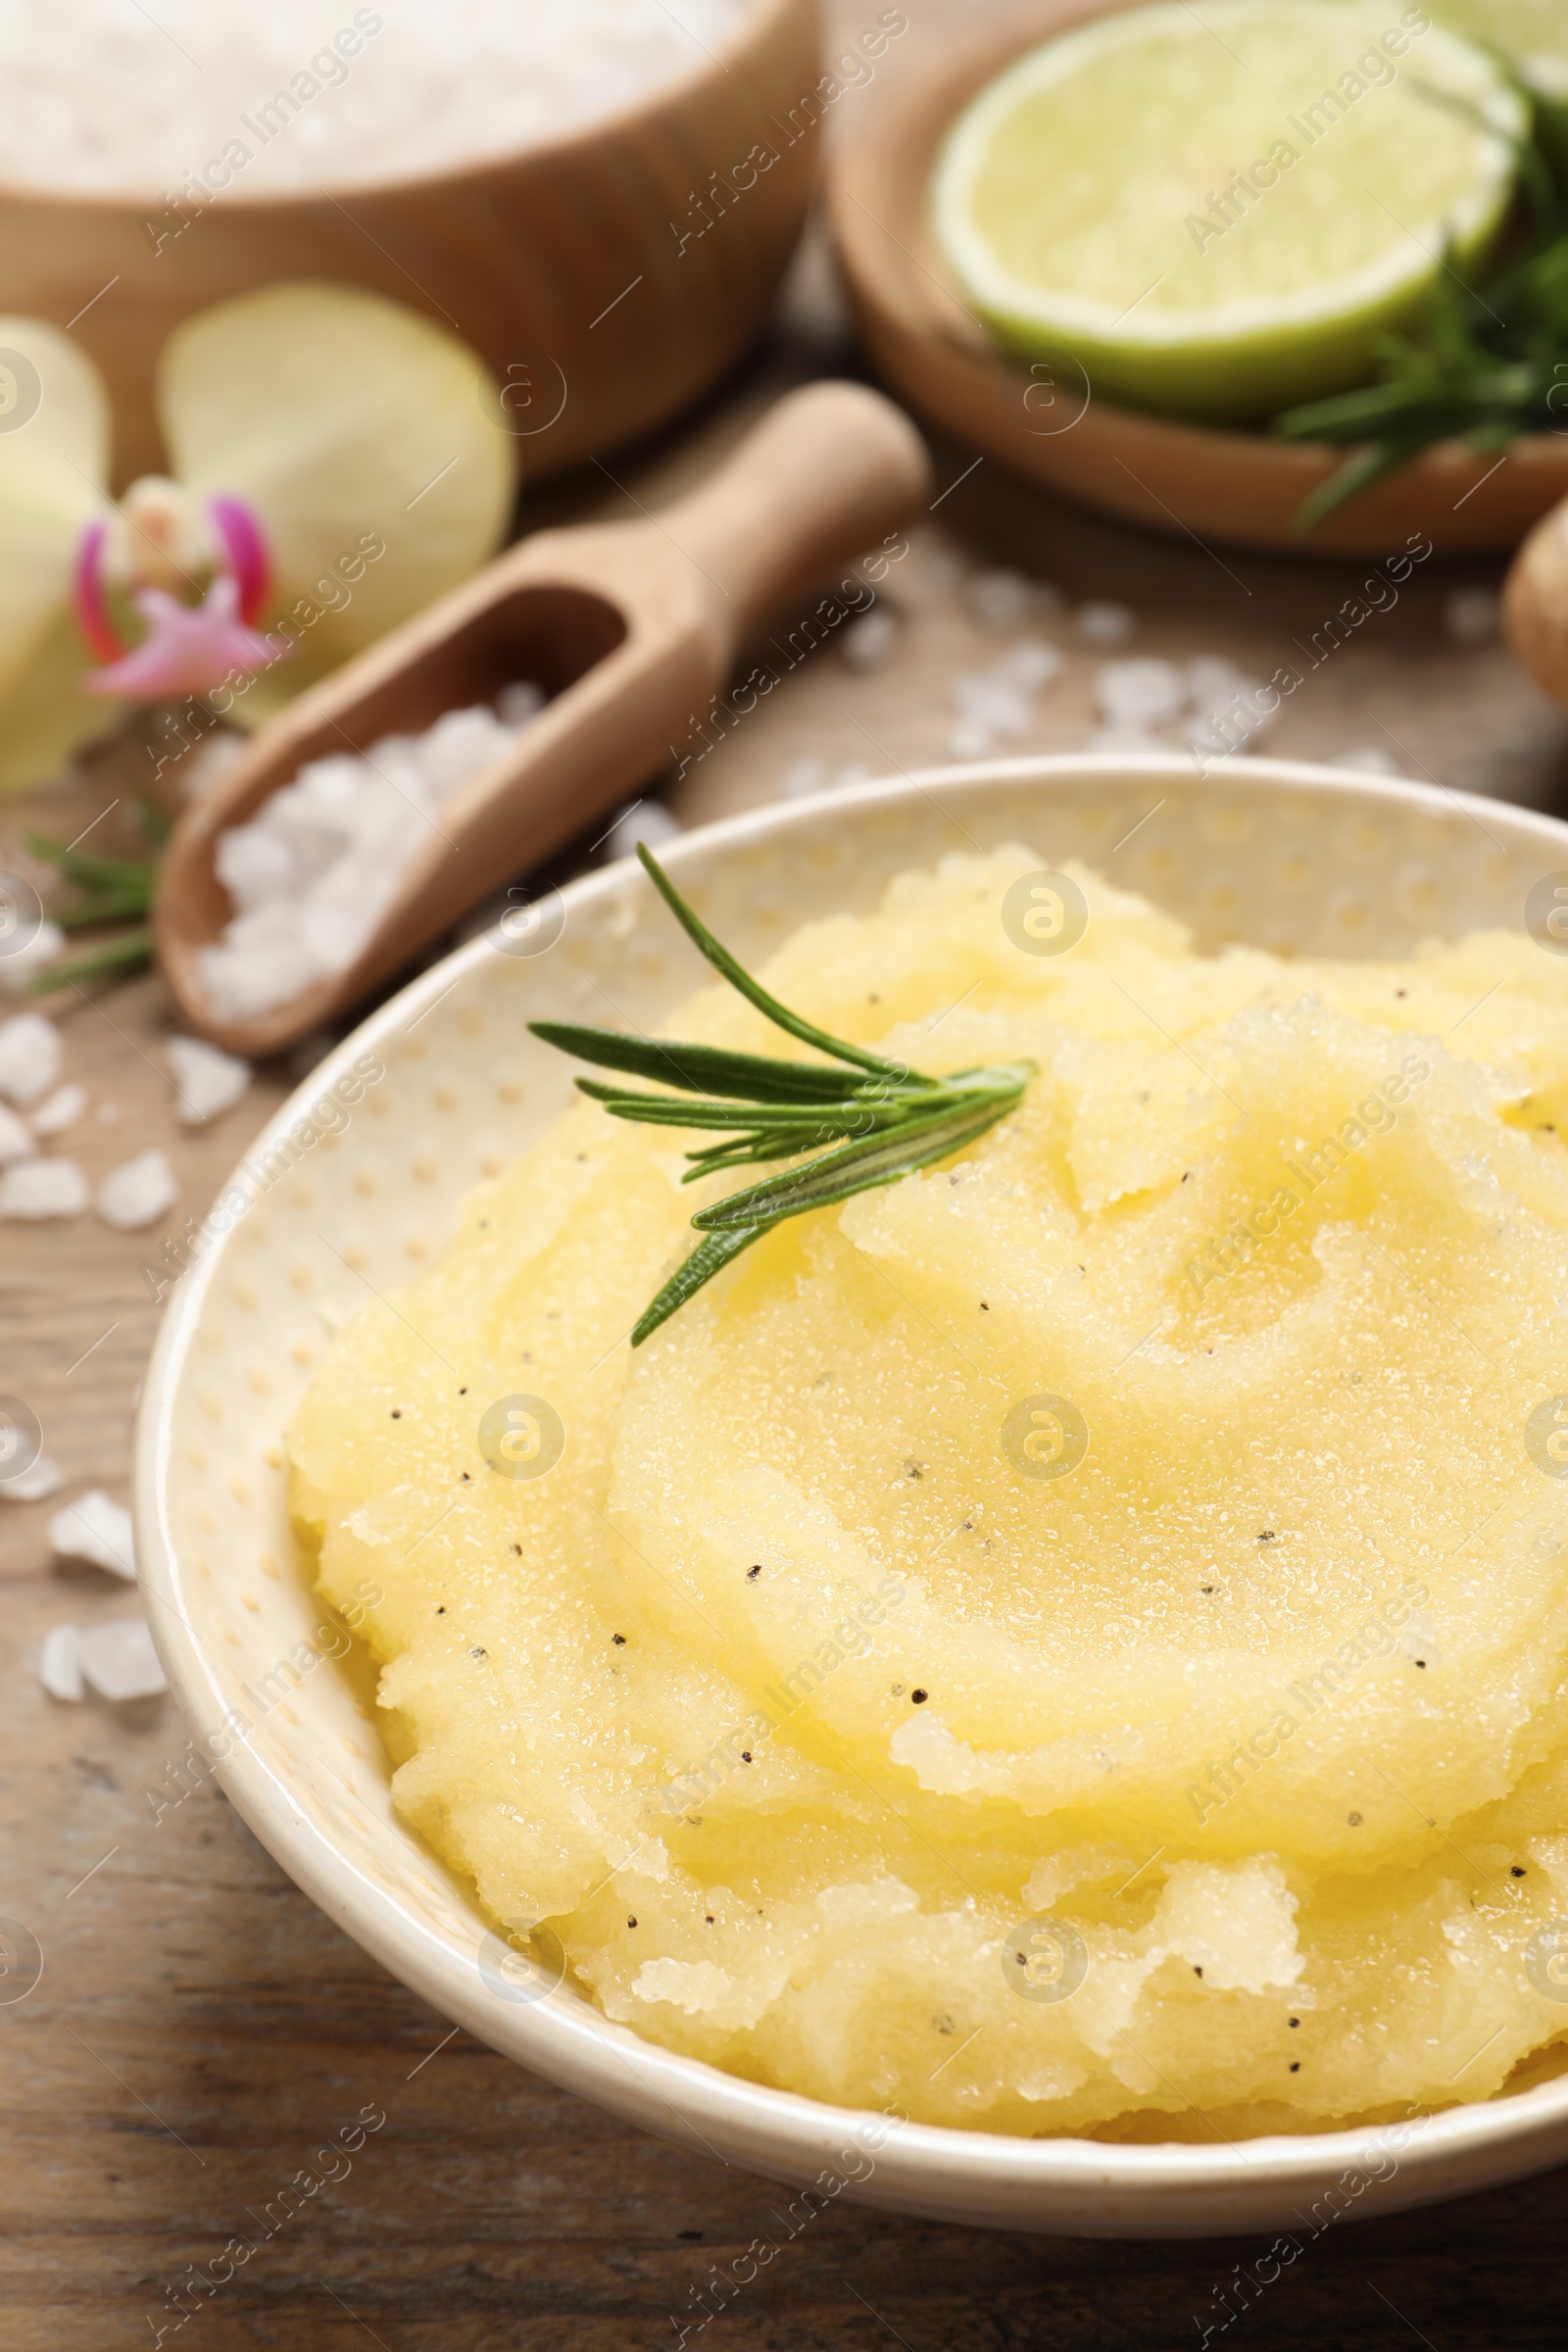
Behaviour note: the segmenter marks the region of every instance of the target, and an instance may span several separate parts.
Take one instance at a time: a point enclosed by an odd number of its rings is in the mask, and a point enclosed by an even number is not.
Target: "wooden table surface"
[[[175,1127],[161,1046],[172,1025],[163,988],[150,977],[61,1008],[67,1072],[118,1117],[89,1116],[63,1144],[95,1175],[154,1143],[169,1150],[183,1189],[178,1207],[147,1236],[113,1232],[94,1219],[0,1228],[1,1387],[30,1403],[67,1477],[56,1502],[1,1504],[0,1912],[38,1939],[44,1974],[28,1996],[0,2007],[0,2344],[6,2352],[97,2352],[157,2341],[184,2267],[219,2254],[337,2128],[368,2106],[386,2117],[344,2173],[167,2340],[221,2352],[380,2344],[386,2352],[612,2351],[675,2343],[710,2271],[776,2226],[767,2182],[663,2146],[525,2074],[450,2026],[337,1933],[272,1863],[209,1778],[172,1804],[184,1734],[172,1700],[64,1706],[41,1692],[37,1656],[50,1626],[129,1614],[135,1595],[105,1573],[49,1559],[49,1512],[92,1484],[125,1497],[131,1414],[157,1313],[137,1269],[188,1210],[198,1215],[292,1078],[267,1069],[241,1104],[200,1132]],[[1432,2210],[1332,2230],[1229,2329],[1212,2300],[1223,2279],[1264,2251],[1253,2241],[1128,2244],[984,2234],[835,2204],[702,2332],[734,2352],[1100,2348],[1140,2352],[1210,2341],[1466,2352],[1561,2343],[1568,2304],[1557,2230],[1568,2224],[1568,2173]],[[1091,732],[1094,655],[1076,640],[1069,613],[1087,598],[1114,598],[1140,616],[1132,651],[1175,658],[1221,653],[1265,677],[1354,585],[1357,572],[1151,540],[1050,503],[959,448],[935,446],[941,500],[887,585],[900,629],[888,666],[863,676],[828,643],[683,778],[672,802],[688,823],[769,799],[802,759],[882,772],[947,757],[956,674],[987,665],[1016,638],[976,621],[972,577],[1009,565],[1060,586],[1069,612],[1033,624],[1067,656],[1019,749],[1075,749]],[[1495,575],[1430,568],[1295,697],[1261,749],[1317,757],[1381,747],[1407,772],[1544,808],[1568,808],[1568,720],[1523,680],[1499,646],[1456,647],[1442,620],[1449,591]],[[651,506],[699,476],[764,403],[793,380],[857,366],[818,259],[807,254],[765,348],[701,418],[612,467],[626,493]],[[131,742],[45,802],[0,806],[0,863],[29,822],[111,846],[146,761]],[[535,500],[526,521],[631,511],[598,474]]]

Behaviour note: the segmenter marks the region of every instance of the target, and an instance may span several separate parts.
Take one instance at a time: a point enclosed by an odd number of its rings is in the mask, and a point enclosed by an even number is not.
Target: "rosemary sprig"
[[[101,973],[116,972],[127,976],[153,961],[155,935],[146,918],[151,914],[158,870],[157,860],[117,858],[79,851],[48,836],[28,832],[24,844],[34,856],[52,864],[75,889],[75,898],[51,909],[52,919],[69,933],[110,924],[135,923],[139,926],[75,957],[49,965],[28,982],[26,994],[47,994]],[[158,844],[168,838],[168,822],[150,804],[140,804],[141,828]]]
[[[1524,84],[1509,60],[1494,53],[1532,110],[1532,136],[1513,143],[1530,225],[1499,270],[1476,285],[1467,285],[1451,266],[1441,271],[1418,333],[1385,338],[1379,350],[1377,382],[1286,411],[1272,421],[1275,434],[1291,442],[1325,442],[1353,451],[1333,476],[1304,502],[1295,520],[1303,532],[1436,443],[1456,439],[1479,453],[1502,450],[1523,433],[1568,430],[1568,107]],[[1448,108],[1478,120],[1473,109],[1451,100]]]
[[[688,1184],[722,1169],[793,1158],[801,1163],[731,1194],[692,1218],[704,1239],[647,1307],[630,1335],[636,1348],[750,1244],[783,1221],[894,1182],[965,1147],[1015,1107],[1037,1066],[1030,1060],[932,1077],[825,1033],[772,998],[706,928],[645,847],[637,855],[669,907],[707,960],[779,1029],[829,1058],[823,1062],[786,1060],[548,1021],[528,1024],[541,1040],[597,1065],[661,1082],[696,1100],[644,1093],[579,1077],[577,1087],[615,1117],[644,1123],[726,1131],[725,1140],[689,1152]]]

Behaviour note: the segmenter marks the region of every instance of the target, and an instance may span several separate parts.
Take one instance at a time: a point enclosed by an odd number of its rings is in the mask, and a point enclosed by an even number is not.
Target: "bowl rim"
[[[341,1928],[401,1981],[492,2047],[663,2139],[775,2179],[805,2182],[877,2128],[885,2136],[870,2174],[839,2183],[856,2200],[965,2223],[1108,2236],[1197,2236],[1275,2223],[1333,2180],[1396,2148],[1393,2173],[1362,2210],[1388,2211],[1514,2180],[1568,2155],[1568,2071],[1525,2089],[1391,2123],[1212,2142],[1114,2142],[1068,2135],[1030,2137],[904,2121],[898,2110],[849,2109],[755,2082],[640,2037],[568,1991],[511,2007],[484,1986],[477,1966],[378,1884],[294,1800],[289,1787],[242,1737],[233,1740],[201,1639],[186,1616],[170,1512],[173,1399],[196,1342],[203,1308],[231,1244],[232,1225],[176,1284],[160,1325],[136,1413],[133,1504],[138,1571],[155,1643],[180,1709],[196,1737],[232,1740],[214,1768],[228,1797],[291,1879]],[[673,873],[759,848],[832,811],[836,817],[1016,781],[1054,790],[1113,780],[1230,789],[1240,796],[1307,790],[1442,818],[1484,818],[1568,866],[1568,823],[1544,813],[1444,787],[1295,760],[1230,757],[1203,775],[1184,756],[1067,753],[925,767],[791,802],[766,804],[683,834],[660,853]],[[303,1079],[245,1151],[255,1160],[365,1052],[396,1041],[493,952],[482,934],[441,958],[368,1014]],[[616,860],[562,887],[567,912],[591,917],[623,891],[629,860]],[[481,1936],[487,1923],[470,1889],[399,1819],[400,1832],[421,1845]],[[245,1187],[243,1165],[218,1191]]]
[[[384,172],[356,178],[323,177],[290,190],[227,188],[212,192],[213,202],[253,217],[298,210],[316,211],[339,197],[377,198],[481,182],[491,174],[537,161],[548,169],[603,140],[622,138],[656,118],[669,104],[682,103],[710,84],[714,90],[751,50],[778,31],[791,16],[819,21],[820,0],[748,0],[702,67],[685,66],[605,116],[593,116],[576,127],[488,154],[395,173]],[[76,189],[9,178],[0,170],[0,205],[15,202],[93,215],[159,214],[168,209],[169,188],[155,195],[149,186],[132,189]]]

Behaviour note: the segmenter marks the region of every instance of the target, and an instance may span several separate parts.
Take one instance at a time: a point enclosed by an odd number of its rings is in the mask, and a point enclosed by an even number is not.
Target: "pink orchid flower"
[[[299,691],[469,576],[505,537],[515,490],[514,454],[496,383],[474,354],[438,325],[394,302],[346,285],[281,284],[218,305],[175,327],[159,360],[158,406],[170,472],[136,480],[117,502],[108,491],[112,423],[104,382],[72,338],[37,319],[4,318],[0,341],[20,387],[0,432],[0,790],[31,787],[54,776],[75,752],[118,727],[132,704],[159,704],[184,749],[218,718],[251,729]]]
[[[172,700],[188,693],[202,694],[235,673],[252,675],[294,652],[291,640],[255,631],[239,615],[239,587],[232,573],[217,575],[200,604],[188,608],[161,589],[146,587],[135,590],[133,601],[148,627],[142,644],[82,680],[88,691],[143,701]]]
[[[249,677],[293,654],[291,638],[265,634],[253,626],[267,607],[273,570],[261,521],[242,501],[219,496],[206,502],[205,517],[197,517],[177,484],[146,478],[125,495],[119,519],[140,554],[140,561],[121,564],[134,581],[129,598],[145,624],[145,637],[129,651],[110,616],[107,572],[112,524],[97,518],[83,529],[73,575],[74,610],[84,640],[107,665],[82,678],[87,692],[144,701],[164,701],[208,691],[227,678]],[[191,581],[185,563],[216,569],[205,595],[192,607],[147,575],[156,571],[171,583]]]

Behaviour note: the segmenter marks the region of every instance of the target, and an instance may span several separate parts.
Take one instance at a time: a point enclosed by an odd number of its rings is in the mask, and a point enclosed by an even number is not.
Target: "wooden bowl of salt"
[[[495,424],[512,436],[524,479],[547,477],[637,438],[678,415],[720,377],[753,338],[792,251],[815,182],[823,115],[817,0],[712,0],[687,15],[702,36],[665,9],[668,55],[644,91],[627,94],[627,58],[602,36],[610,8],[579,12],[556,0],[520,0],[514,16],[599,29],[592,69],[615,95],[607,113],[562,106],[559,122],[506,145],[504,115],[485,98],[497,77],[476,58],[455,117],[473,124],[444,156],[420,132],[414,90],[406,127],[376,131],[374,102],[407,15],[344,3],[339,28],[317,53],[303,40],[297,71],[259,78],[253,101],[193,119],[186,147],[171,132],[141,185],[91,186],[85,168],[53,165],[41,136],[34,156],[0,137],[0,315],[38,317],[69,330],[105,375],[115,411],[115,486],[165,466],[153,406],[155,364],[172,328],[194,312],[278,279],[348,280],[412,306],[457,332],[487,360],[502,385]],[[164,71],[202,103],[218,48],[242,19],[174,5],[144,37],[168,42]],[[84,39],[77,54],[109,121],[107,72]],[[656,13],[650,0],[638,29],[643,53]],[[125,90],[120,113],[134,121],[139,91]],[[0,75],[16,84],[16,60],[0,52]],[[115,170],[136,169],[130,149],[115,149]]]

